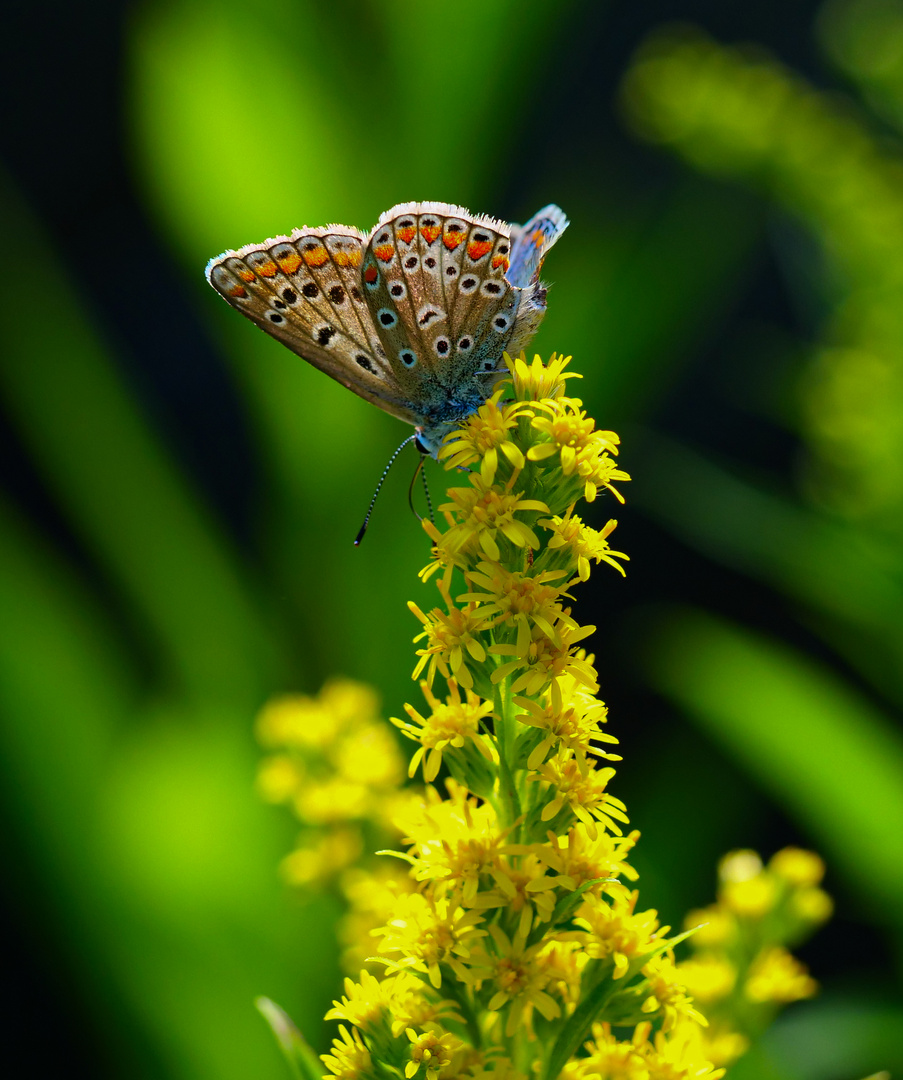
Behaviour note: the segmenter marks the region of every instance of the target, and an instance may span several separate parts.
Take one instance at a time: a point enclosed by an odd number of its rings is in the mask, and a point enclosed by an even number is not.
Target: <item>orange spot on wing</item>
[[[396,229],[396,234],[405,244],[410,244],[416,234],[416,228],[412,226]]]
[[[467,245],[467,253],[471,260],[476,262],[487,254],[492,249],[492,242],[472,241]]]
[[[257,266],[257,273],[261,276],[269,278],[275,276],[278,271],[276,264],[272,260]]]
[[[248,269],[240,269],[238,272],[238,276],[247,283],[255,282],[256,277],[254,273]]]
[[[322,266],[329,261],[329,254],[325,246],[321,245],[316,247],[302,252],[302,256],[306,264],[310,267],[318,267]]]
[[[497,255],[492,259],[491,264],[492,268],[495,269],[502,268],[503,272],[507,271],[510,265],[508,257],[503,255]]]
[[[395,246],[389,243],[379,245],[374,248],[374,253],[379,260],[388,263],[395,256]]]
[[[376,267],[371,265],[367,267],[364,273],[364,279],[369,284],[373,284],[376,280],[378,276],[378,272]]]
[[[465,236],[464,232],[448,232],[443,235],[443,242],[447,249],[451,251],[458,247],[465,239]]]
[[[247,296],[247,292],[243,285],[237,284],[228,291],[229,296],[236,298],[243,298]]]
[[[277,259],[279,267],[283,273],[289,275],[294,274],[301,264],[301,257],[296,253],[290,253],[281,258]]]
[[[437,239],[442,229],[438,226],[421,226],[420,230],[421,234],[429,246]]]
[[[362,258],[362,252],[358,249],[352,249],[350,250],[338,250],[334,252],[332,257],[335,265],[339,267],[344,267],[351,266],[356,268],[360,265]]]
[[[532,235],[531,240],[535,247],[539,248],[543,246],[545,240],[545,236],[542,230],[537,229]]]

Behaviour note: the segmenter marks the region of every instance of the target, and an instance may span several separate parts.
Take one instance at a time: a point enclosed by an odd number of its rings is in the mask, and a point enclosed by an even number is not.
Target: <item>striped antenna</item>
[[[368,527],[377,497],[392,466],[398,456],[404,447],[417,438],[417,434],[415,433],[406,438],[397,448],[391,456],[382,473],[372,497],[363,523],[354,541],[354,546],[359,546],[363,538]]]

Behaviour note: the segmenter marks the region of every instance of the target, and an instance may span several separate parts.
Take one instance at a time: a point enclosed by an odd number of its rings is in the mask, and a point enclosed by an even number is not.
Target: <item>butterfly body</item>
[[[426,202],[400,204],[385,213],[370,233],[339,225],[302,230],[220,255],[208,264],[207,277],[213,287],[235,308],[290,349],[368,401],[416,427],[420,447],[434,455],[446,432],[483,403],[505,371],[503,353],[516,354],[531,340],[546,310],[546,289],[537,278],[543,257],[569,224],[560,209],[550,205],[523,226],[512,226],[451,204]]]

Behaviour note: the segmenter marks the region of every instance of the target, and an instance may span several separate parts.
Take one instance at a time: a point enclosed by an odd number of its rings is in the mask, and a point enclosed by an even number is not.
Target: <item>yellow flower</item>
[[[690,942],[698,948],[725,946],[733,942],[737,933],[737,925],[734,916],[720,905],[715,904],[703,909],[690,910],[684,921],[684,928],[696,930]]]
[[[573,357],[553,354],[547,365],[543,365],[541,358],[535,354],[532,362],[527,362],[523,352],[518,358],[512,359],[506,353],[505,358],[512,377],[516,398],[520,401],[535,401],[558,398],[564,392],[566,379],[583,377],[579,373],[563,371]]]
[[[425,781],[430,782],[437,776],[442,763],[442,751],[448,747],[461,748],[469,741],[491,762],[492,752],[481,734],[482,721],[492,714],[492,704],[482,700],[468,689],[463,703],[457,682],[451,677],[448,682],[450,694],[444,704],[434,696],[427,682],[421,681],[421,689],[431,709],[430,717],[425,718],[411,705],[406,704],[405,708],[412,722],[407,722],[393,718],[390,719],[407,737],[421,744],[411,760],[408,776],[413,776],[420,762],[424,760],[423,772]]]
[[[517,642],[509,644],[502,643],[490,646],[488,652],[494,655],[515,657],[496,668],[491,677],[493,683],[499,683],[516,672],[520,672],[511,684],[511,693],[535,697],[547,688],[552,681],[568,675],[590,688],[597,689],[595,670],[575,645],[596,631],[594,626],[578,627],[569,617],[569,609],[564,609],[555,628],[557,640],[553,640],[541,628],[531,633],[529,627],[523,623],[518,626]]]
[[[398,907],[399,897],[414,892],[417,884],[393,861],[382,860],[370,870],[360,866],[350,867],[343,872],[339,880],[342,893],[348,905],[348,911],[339,923],[338,934],[342,947],[342,970],[356,976],[370,960],[374,952],[373,931],[382,926]]]
[[[426,667],[426,683],[431,686],[437,670],[447,679],[453,677],[466,688],[473,688],[473,678],[466,663],[466,655],[478,664],[482,664],[486,658],[486,651],[477,636],[486,620],[473,604],[461,609],[451,607],[447,614],[437,608],[425,615],[415,603],[409,602],[408,607],[425,626],[425,630],[414,639],[415,643],[425,639],[427,644],[416,651],[419,658],[412,677],[416,679]]]
[[[498,540],[499,532],[515,547],[537,549],[541,544],[535,532],[515,515],[523,512],[549,513],[549,507],[545,503],[508,490],[501,490],[486,483],[480,475],[473,473],[469,477],[472,488],[450,488],[447,493],[452,502],[440,505],[440,510],[447,512],[457,521],[447,532],[443,540],[443,547],[453,553],[481,551],[492,560],[499,561],[501,556]]]
[[[489,931],[495,951],[486,961],[495,992],[487,1004],[489,1011],[496,1012],[507,1006],[507,1018],[504,1030],[506,1038],[511,1038],[521,1025],[531,1028],[533,1010],[537,1009],[547,1021],[561,1016],[561,1006],[545,991],[549,981],[549,972],[536,963],[539,947],[526,948],[525,937],[518,934],[511,940],[498,925],[491,925]]]
[[[554,880],[556,885],[567,890],[575,890],[587,882],[622,877],[635,881],[637,874],[627,861],[627,857],[639,838],[639,831],[633,831],[627,836],[615,836],[597,829],[592,837],[584,824],[580,823],[571,828],[565,837],[550,835],[548,845],[536,845],[530,849],[555,872]],[[593,893],[612,892],[612,885],[622,891],[626,888],[619,883],[593,886]]]
[[[404,965],[426,974],[432,986],[438,989],[442,984],[442,970],[445,966],[463,983],[474,983],[474,974],[465,967],[474,947],[487,931],[477,926],[484,920],[477,911],[467,911],[459,905],[444,899],[430,898],[418,892],[399,899],[398,909],[386,925],[377,932],[383,939],[381,951],[385,953],[402,953]]]
[[[818,985],[809,975],[807,968],[783,947],[776,946],[763,952],[754,962],[744,988],[745,996],[755,1002],[776,1002],[785,1003],[810,997],[817,993]]]
[[[450,1065],[454,1056],[464,1045],[461,1040],[449,1033],[440,1034],[431,1030],[418,1033],[414,1028],[407,1028],[406,1034],[412,1044],[410,1054],[410,1059],[404,1070],[407,1080],[415,1076],[423,1068],[426,1080],[436,1080],[441,1070]]]
[[[792,914],[805,923],[817,924],[825,921],[831,916],[833,909],[833,902],[830,896],[820,888],[801,888],[794,891],[789,900],[789,904]]]
[[[648,1070],[649,1080],[684,1080],[719,1080],[725,1073],[724,1068],[715,1068],[706,1055],[703,1029],[691,1020],[681,1024],[676,1031],[657,1031],[650,1041],[651,1026],[645,1028],[646,1039],[637,1045]],[[645,1025],[638,1025],[636,1034],[640,1033]]]
[[[612,1032],[610,1023],[595,1023],[592,1029],[593,1039],[585,1044],[586,1056],[573,1059],[568,1063],[562,1075],[568,1080],[649,1080],[650,1076],[648,1068],[634,1040],[620,1041]]]
[[[535,625],[552,640],[557,640],[554,624],[563,614],[557,602],[560,597],[569,595],[549,582],[564,577],[562,570],[535,574],[510,570],[495,563],[479,562],[477,570],[472,570],[466,575],[472,589],[457,598],[457,602],[471,601],[478,604],[480,613],[488,618],[487,629],[495,627],[506,620],[514,625],[522,623]]]
[[[256,734],[259,741],[265,746],[319,747],[331,744],[340,728],[341,720],[330,708],[314,698],[299,694],[282,696],[270,700],[259,713],[256,724]]]
[[[554,401],[546,401],[536,404],[546,415],[536,415],[531,422],[536,431],[546,436],[546,440],[531,447],[527,454],[528,459],[537,463],[546,461],[556,455],[564,478],[575,476],[583,482],[586,501],[594,501],[599,487],[606,487],[620,501],[624,500],[612,485],[614,480],[630,480],[629,475],[619,470],[611,455],[617,455],[619,438],[613,431],[595,431],[595,422],[580,408],[581,402],[577,399],[561,398]]]
[[[333,1040],[332,1053],[320,1055],[330,1074],[342,1080],[365,1080],[378,1075],[372,1068],[372,1061],[370,1053],[366,1047],[359,1031],[354,1028],[350,1033],[344,1025],[339,1025],[340,1037]]]
[[[628,823],[624,803],[606,791],[606,785],[615,774],[615,770],[609,767],[590,770],[581,769],[579,761],[575,756],[553,758],[543,764],[530,779],[545,781],[549,786],[549,793],[552,797],[542,810],[541,819],[550,822],[564,809],[569,810],[585,827],[590,838],[595,838],[597,822],[601,822],[607,830],[619,835],[621,831],[614,819]]]
[[[572,751],[590,767],[586,756],[591,755],[614,761],[622,760],[620,756],[601,750],[595,743],[618,744],[615,737],[600,730],[600,725],[607,721],[607,707],[568,673],[555,680],[541,702],[515,695],[514,701],[524,711],[517,717],[520,722],[537,728],[547,734],[533,750],[527,764],[529,769],[536,770],[552,750],[559,748]]]
[[[332,829],[317,836],[313,842],[298,848],[283,859],[280,865],[280,871],[285,880],[296,887],[326,882],[360,858],[363,846],[359,829],[350,827]]]
[[[598,563],[605,561],[624,576],[625,570],[616,560],[621,559],[629,561],[629,556],[621,552],[611,550],[607,540],[617,525],[617,521],[611,518],[601,532],[584,524],[580,517],[574,514],[572,506],[563,517],[556,515],[549,519],[542,519],[536,523],[553,533],[547,544],[547,549],[553,552],[560,551],[568,556],[569,565],[574,564],[580,581],[588,581],[590,574],[590,560],[594,559]]]
[[[304,771],[294,759],[286,754],[277,754],[264,759],[259,769],[256,782],[258,792],[267,802],[276,803],[288,802],[297,792],[304,778]]]
[[[477,904],[477,894],[482,878],[492,874],[500,864],[505,834],[500,828],[493,807],[470,796],[465,788],[450,779],[447,784],[449,797],[443,800],[434,788],[428,788],[423,799],[397,822],[410,852],[404,857],[410,862],[413,877],[419,881],[436,881],[455,897],[465,908]]]
[[[500,403],[504,385],[482,406],[445,440],[439,451],[439,460],[447,463],[447,468],[465,468],[475,461],[480,461],[480,475],[485,484],[492,485],[498,468],[500,451],[515,471],[521,471],[525,465],[524,454],[511,437],[512,430],[517,428],[520,418],[532,415],[527,406],[518,402]]]
[[[657,950],[668,928],[659,926],[657,912],[651,909],[637,914],[635,909],[639,896],[638,890],[625,895],[615,893],[610,903],[600,902],[585,903],[581,908],[579,917],[575,919],[576,925],[586,931],[583,941],[587,953],[595,959],[610,959],[614,966],[612,978],[616,980],[627,975],[631,962]]]
[[[654,1013],[662,1017],[662,1031],[671,1031],[682,1021],[691,1020],[704,1026],[708,1023],[703,1014],[693,1007],[693,1001],[688,995],[682,979],[682,973],[675,965],[672,957],[668,955],[658,955],[644,965],[642,971],[646,979],[644,990],[648,995],[642,1005],[642,1011],[646,1013]]]
[[[700,953],[694,957],[683,961],[678,966],[680,977],[695,1000],[705,1005],[721,1000],[731,993],[737,980],[737,969],[723,956],[716,953]]]
[[[769,870],[792,885],[801,886],[814,886],[819,884],[824,876],[825,870],[824,862],[817,854],[799,848],[787,847],[776,853],[768,863]]]

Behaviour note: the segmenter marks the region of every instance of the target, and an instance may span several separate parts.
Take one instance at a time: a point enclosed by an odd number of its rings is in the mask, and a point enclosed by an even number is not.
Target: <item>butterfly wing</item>
[[[365,237],[359,230],[337,225],[322,228],[295,230],[292,234],[224,253],[209,262],[206,279],[232,306],[288,348],[366,400],[413,425],[420,420],[388,362],[360,283]]]
[[[545,256],[568,226],[569,222],[562,210],[556,205],[550,204],[538,212],[523,226],[511,225],[511,242],[512,248],[510,265],[507,275],[509,282],[518,287],[526,287],[537,280]]]
[[[484,400],[497,378],[504,373],[503,353],[509,346],[523,292],[506,281],[510,243],[507,225],[492,218],[477,216],[451,203],[403,203],[386,212],[369,235],[362,267],[363,286],[374,323],[395,378],[410,400],[417,401],[426,425],[466,416]]]

